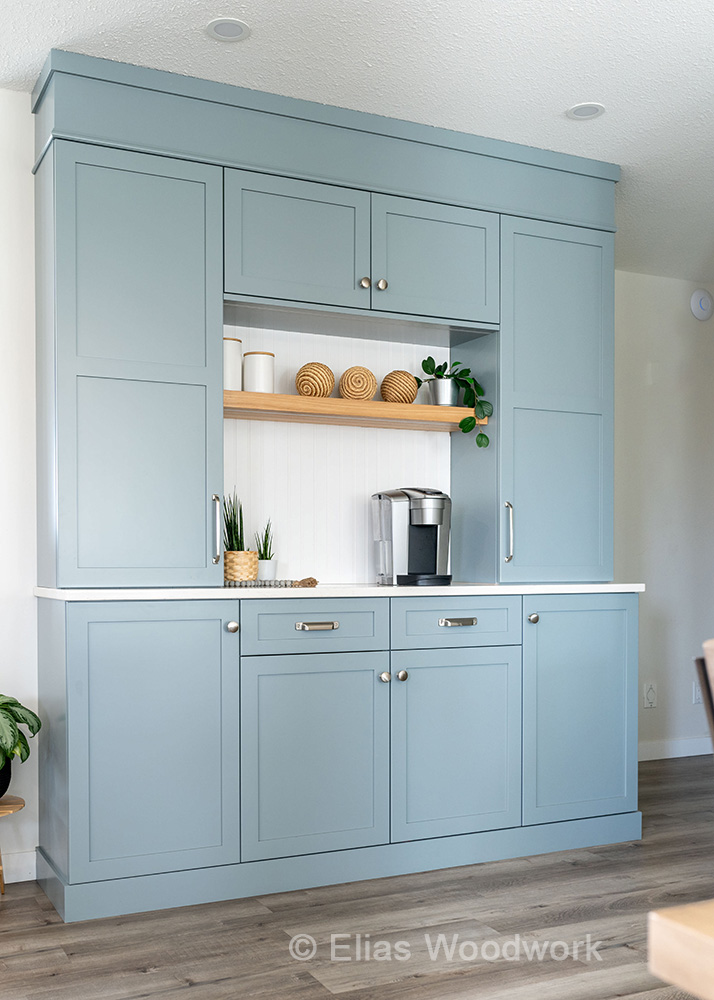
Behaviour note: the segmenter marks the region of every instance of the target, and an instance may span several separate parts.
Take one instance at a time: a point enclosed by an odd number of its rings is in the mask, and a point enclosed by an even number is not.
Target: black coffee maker
[[[440,491],[426,488],[403,488],[374,494],[372,498],[372,508],[377,574],[377,583],[384,585],[439,586],[451,584],[452,576],[448,574],[451,509],[451,498]]]

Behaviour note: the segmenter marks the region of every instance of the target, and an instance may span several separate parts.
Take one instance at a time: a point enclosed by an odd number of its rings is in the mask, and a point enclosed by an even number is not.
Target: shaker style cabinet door
[[[238,756],[239,634],[227,631],[227,623],[237,617],[237,601],[71,603],[67,607],[67,632],[69,748],[69,882],[77,883],[239,862],[239,760]]]
[[[360,285],[361,279],[370,276],[370,195],[364,192],[298,180],[228,169],[225,173],[225,291],[232,294],[370,309],[370,291]]]
[[[465,208],[373,194],[372,199],[372,309],[429,317],[441,317],[488,323],[499,323],[499,215]]]
[[[405,841],[521,826],[521,651],[519,646],[392,652],[391,712],[392,726],[392,841]]]
[[[501,582],[592,582],[612,580],[613,515],[613,234],[506,217],[502,218],[501,343],[500,572]]]
[[[57,587],[217,585],[222,580],[213,496],[222,494],[222,403],[221,172],[218,168],[160,157],[60,141],[55,143],[56,443],[46,462],[56,464]]]
[[[523,637],[523,767],[523,823],[527,825],[629,812],[637,809],[637,596],[629,595],[525,596],[523,600],[524,614]]]
[[[380,681],[380,674],[389,671],[389,653],[371,652],[242,657],[241,671],[242,862],[385,844],[389,842],[389,695],[390,683]]]

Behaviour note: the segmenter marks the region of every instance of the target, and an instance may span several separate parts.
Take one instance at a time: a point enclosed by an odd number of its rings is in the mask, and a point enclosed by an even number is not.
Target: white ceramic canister
[[[243,360],[243,380],[244,390],[248,392],[257,392],[274,393],[274,379],[275,355],[270,352],[251,351],[245,353]]]
[[[242,388],[242,342],[239,338],[223,337],[223,382],[224,390],[235,391],[240,391]]]

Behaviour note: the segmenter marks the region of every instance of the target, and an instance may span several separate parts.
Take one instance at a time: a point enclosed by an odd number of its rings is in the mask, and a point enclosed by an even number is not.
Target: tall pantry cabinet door
[[[239,634],[227,631],[228,622],[238,617],[238,601],[103,602],[67,604],[69,807],[69,882],[77,883],[239,862]]]
[[[512,218],[502,218],[501,371],[500,577],[502,582],[552,582],[612,580],[613,539],[613,237],[611,233]]]
[[[219,168],[124,151],[58,141],[55,145],[56,362],[57,586],[136,586],[220,584],[222,578],[216,529],[217,502],[211,498],[222,493],[222,188]]]

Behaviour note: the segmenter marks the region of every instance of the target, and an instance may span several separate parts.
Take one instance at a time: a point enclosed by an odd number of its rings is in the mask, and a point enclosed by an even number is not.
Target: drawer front
[[[400,598],[392,599],[391,644],[393,649],[505,645],[521,643],[521,596],[510,597]]]
[[[389,599],[352,599],[322,600],[304,599],[241,600],[241,650],[243,655],[294,653],[372,651],[389,649]]]

